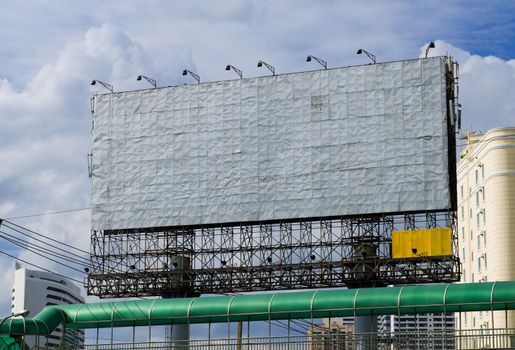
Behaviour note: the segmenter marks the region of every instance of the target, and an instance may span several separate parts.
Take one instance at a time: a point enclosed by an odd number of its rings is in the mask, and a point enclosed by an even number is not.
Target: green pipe
[[[294,292],[172,299],[136,300],[75,305],[48,306],[32,319],[8,319],[0,328],[0,335],[48,334],[62,322],[68,328],[101,328],[196,323],[269,320],[370,315],[446,312],[468,311],[515,310],[515,281],[500,282],[461,284],[443,284],[384,288],[334,289]]]

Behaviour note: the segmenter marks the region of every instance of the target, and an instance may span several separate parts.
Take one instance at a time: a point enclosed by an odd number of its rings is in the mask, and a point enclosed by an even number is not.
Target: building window
[[[471,208],[469,211],[469,218],[472,218],[473,217],[472,210]]]
[[[480,216],[478,212],[476,215],[476,226],[479,227],[480,225]]]
[[[472,273],[471,276],[472,283],[476,282],[475,281],[474,277],[474,273]]]
[[[483,243],[485,247],[487,243],[487,234],[485,229],[483,232]]]
[[[484,262],[484,267],[487,268],[487,259],[486,252],[483,256]],[[486,275],[485,278],[486,280]]]
[[[480,240],[481,238],[479,234],[477,237],[477,249],[480,250],[481,246],[481,240]]]
[[[483,187],[481,188],[482,196],[482,200],[484,203],[485,199],[485,188]]]
[[[464,219],[464,208],[462,205],[461,210],[461,215],[463,221]]]
[[[463,281],[466,282],[467,282],[466,274],[466,270],[464,268],[463,273]]]
[[[475,184],[477,185],[479,181],[479,176],[477,168],[475,171]]]
[[[476,207],[479,207],[479,192],[480,191],[476,192]]]
[[[486,224],[486,209],[484,209],[482,210],[483,216],[483,223]]]
[[[483,165],[482,163],[481,168],[482,179],[484,179],[485,175],[484,163]]]
[[[482,270],[481,269],[481,257],[478,257],[477,261],[478,271]]]
[[[471,229],[470,234],[470,239],[472,242],[473,238],[473,232]]]
[[[460,186],[461,199],[463,199],[464,195],[464,192],[463,185]]]
[[[466,258],[465,248],[462,248],[462,259],[465,260]]]
[[[471,260],[473,263],[474,259],[473,252],[471,249]]]
[[[461,233],[462,241],[466,240],[465,239],[465,229],[463,226],[461,229]]]

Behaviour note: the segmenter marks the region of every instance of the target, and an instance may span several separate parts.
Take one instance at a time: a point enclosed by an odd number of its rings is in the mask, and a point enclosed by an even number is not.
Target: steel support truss
[[[460,264],[457,255],[457,243],[454,212],[450,211],[332,218],[313,220],[284,221],[272,223],[238,224],[194,228],[110,231],[93,231],[91,238],[91,266],[85,283],[88,294],[103,297],[115,297],[169,295],[175,293],[201,294],[334,287],[382,286],[392,284],[449,282],[458,281],[460,276]],[[391,234],[393,230],[453,227],[453,255],[445,257],[424,257],[399,260],[391,258]]]

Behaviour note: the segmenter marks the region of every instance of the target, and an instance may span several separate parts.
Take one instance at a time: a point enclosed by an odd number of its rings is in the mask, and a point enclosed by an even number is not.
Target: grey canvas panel
[[[432,58],[289,74],[95,96],[92,202],[92,228],[98,230],[204,224],[442,209],[450,208],[445,85],[445,58]]]

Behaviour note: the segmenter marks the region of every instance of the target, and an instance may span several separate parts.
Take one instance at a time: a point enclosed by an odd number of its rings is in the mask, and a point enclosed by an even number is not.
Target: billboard
[[[246,222],[447,209],[451,207],[448,138],[447,126],[446,61],[444,57],[430,58],[199,84],[101,95],[95,96],[92,174],[92,229],[107,230]]]

